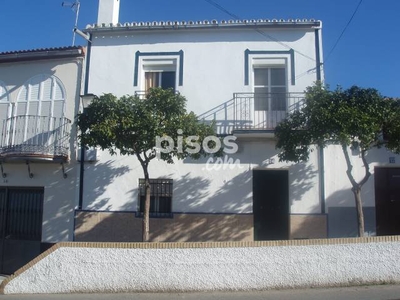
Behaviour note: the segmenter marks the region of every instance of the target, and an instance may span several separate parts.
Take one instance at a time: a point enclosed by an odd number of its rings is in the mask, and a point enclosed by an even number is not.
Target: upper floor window
[[[143,75],[143,85],[142,83],[143,90],[147,93],[150,88],[154,88],[159,87],[166,89],[171,88],[175,90],[176,88],[177,63],[176,59],[143,59],[142,63]]]
[[[286,82],[286,71],[284,67],[277,67],[258,67],[254,68],[254,88],[255,98],[254,109],[257,111],[286,111],[286,95],[287,91]]]
[[[176,82],[176,72],[172,71],[147,71],[149,72],[145,72],[145,89],[146,93],[150,88],[162,87],[160,88],[166,89],[171,88],[175,90]]]
[[[65,94],[65,89],[61,81],[56,77],[45,74],[41,74],[33,77],[27,81],[21,89],[18,95],[15,115],[32,115],[41,116],[60,117],[64,116]]]

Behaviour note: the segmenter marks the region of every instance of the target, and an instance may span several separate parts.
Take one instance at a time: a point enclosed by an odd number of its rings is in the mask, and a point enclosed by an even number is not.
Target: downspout
[[[319,158],[318,156],[319,164],[319,176],[320,180],[319,184],[320,192],[320,196],[321,214],[325,214],[326,212],[325,193],[325,179],[324,156],[324,149],[323,147],[319,147]],[[316,28],[318,29],[315,29],[315,38],[316,60],[316,78],[318,82],[322,81],[321,62],[320,38],[320,28]]]
[[[82,210],[83,204],[83,199],[84,177],[84,170],[85,152],[85,148],[82,144],[81,146],[80,159],[80,167],[79,188],[79,197],[78,210]],[[85,73],[84,94],[88,94],[89,78],[90,63],[91,51],[92,36],[93,35],[89,34],[89,39],[87,45],[86,66]]]

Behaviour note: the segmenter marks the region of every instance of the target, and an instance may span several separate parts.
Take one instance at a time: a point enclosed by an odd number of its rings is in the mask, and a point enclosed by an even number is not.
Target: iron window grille
[[[150,179],[151,190],[150,193],[150,217],[157,218],[172,218],[172,208],[173,186],[173,179]],[[137,215],[139,217],[143,217],[144,208],[145,200],[145,179],[139,179],[139,205]]]

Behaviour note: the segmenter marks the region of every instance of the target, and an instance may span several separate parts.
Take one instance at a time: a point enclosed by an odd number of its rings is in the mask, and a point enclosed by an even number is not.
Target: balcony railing
[[[301,108],[304,104],[304,93],[235,93],[233,98],[226,102],[214,108],[199,116],[199,119],[209,123],[214,122],[216,127],[217,134],[223,135],[241,131],[262,131],[269,130],[273,131],[278,124],[286,118],[288,114]]]
[[[0,158],[5,159],[21,158],[56,159],[67,160],[69,152],[69,141],[71,121],[64,117],[28,116],[16,116],[4,120],[3,123],[0,150]]]

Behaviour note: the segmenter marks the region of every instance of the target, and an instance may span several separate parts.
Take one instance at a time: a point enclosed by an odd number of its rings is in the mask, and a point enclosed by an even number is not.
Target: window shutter
[[[63,90],[63,89],[60,84],[60,83],[56,81],[55,84],[55,94],[53,100],[65,100],[65,96]]]
[[[46,101],[47,100],[51,100],[52,98],[53,85],[53,81],[52,78],[49,77],[48,79],[47,77],[43,83],[43,96],[42,100]]]
[[[53,116],[54,117],[59,118],[63,116],[64,114],[64,101],[54,101]]]
[[[28,88],[29,84],[27,82],[21,89],[20,93],[17,100],[20,101],[27,101],[28,99]]]
[[[30,92],[29,90],[30,98],[28,98],[32,101],[39,100],[40,98],[40,87],[41,77],[40,75],[40,79],[39,76],[34,78],[33,79],[30,84]]]

